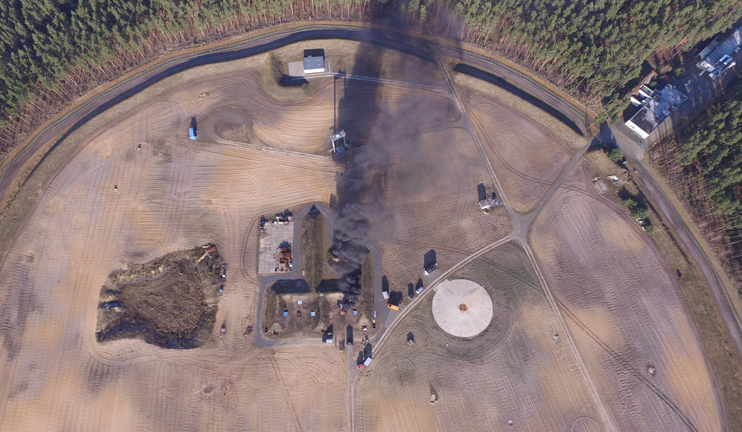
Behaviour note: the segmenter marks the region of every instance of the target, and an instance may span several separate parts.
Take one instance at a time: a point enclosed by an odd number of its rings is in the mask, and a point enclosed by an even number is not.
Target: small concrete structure
[[[346,138],[346,134],[344,130],[337,133],[331,134],[330,138],[332,146],[332,154],[338,154],[348,148],[348,144]],[[340,142],[342,139],[342,145]]]
[[[481,285],[466,279],[455,279],[457,280],[446,281],[439,285],[438,289],[433,299],[432,308],[434,318],[439,327],[451,335],[464,338],[476,336],[485,330],[489,324],[494,314],[493,302],[489,294]]]
[[[673,86],[669,84],[658,91],[652,90],[645,86],[640,86],[639,95],[645,99],[640,102],[640,109],[625,123],[631,130],[642,138],[645,139],[684,102],[687,100],[687,96],[679,91]]]
[[[303,60],[302,62],[288,62],[289,75],[295,77],[304,77],[309,75],[323,73],[327,71],[324,49],[310,49],[304,51]]]
[[[303,70],[304,74],[319,73],[325,72],[324,56],[314,56],[311,54],[309,54],[304,57],[303,62]]]

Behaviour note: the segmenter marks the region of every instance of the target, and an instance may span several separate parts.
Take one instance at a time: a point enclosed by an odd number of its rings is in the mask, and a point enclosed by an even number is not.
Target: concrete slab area
[[[304,71],[303,62],[299,61],[300,62],[289,62],[288,65],[289,72],[288,75],[295,77],[304,77],[305,75]]]
[[[259,264],[258,273],[261,275],[278,273],[274,270],[278,267],[278,257],[277,252],[279,247],[282,243],[287,242],[291,245],[293,250],[294,242],[294,221],[286,223],[274,223],[270,222],[266,223],[264,230],[260,235]]]
[[[436,322],[443,330],[452,335],[463,338],[476,336],[486,329],[492,319],[494,310],[491,297],[481,285],[466,279],[458,279],[450,281],[446,281],[440,284],[433,299],[432,310]]]

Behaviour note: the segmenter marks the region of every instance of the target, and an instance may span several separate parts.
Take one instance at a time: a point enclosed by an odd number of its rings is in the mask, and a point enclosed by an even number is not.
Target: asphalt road
[[[239,59],[267,52],[295,42],[320,39],[341,39],[368,42],[431,60],[428,40],[391,31],[338,25],[308,25],[299,29],[279,30],[255,38],[204,50],[200,52],[178,55],[156,64],[142,72],[123,81],[92,97],[49,126],[28,143],[5,167],[0,178],[0,201],[4,200],[22,166],[27,162],[50,140],[59,137],[45,156],[63,140],[73,132],[96,116],[163,79],[193,67]],[[585,116],[568,103],[526,76],[511,68],[454,45],[443,42],[439,49],[457,59],[488,70],[520,89],[555,106],[578,125],[583,125]]]
[[[0,198],[5,198],[21,167],[50,140],[60,135],[52,149],[71,133],[99,114],[161,80],[190,68],[206,64],[223,62],[260,54],[299,41],[318,39],[343,39],[369,42],[420,57],[429,57],[429,42],[425,39],[384,30],[336,25],[308,25],[299,29],[279,30],[248,40],[241,41],[196,53],[183,54],[154,65],[143,72],[129,78],[94,96],[42,131],[6,166],[0,178]],[[590,120],[589,115],[527,76],[514,69],[449,42],[442,41],[436,49],[443,55],[474,66],[494,75],[505,83],[504,88],[517,88],[521,92],[515,95],[525,98],[534,97],[559,111],[585,133]],[[742,329],[714,269],[697,240],[677,215],[677,211],[645,169],[642,162],[640,179],[700,266],[711,287],[739,351],[742,355]],[[642,143],[626,135],[618,126],[613,128],[603,127],[599,138],[604,142],[617,144],[629,158],[642,161],[645,155]],[[566,174],[565,170],[536,210],[528,215],[518,215],[509,210],[516,231],[505,240],[516,240],[525,245],[528,226]],[[428,290],[389,322],[375,349],[382,345],[391,328],[426,294]],[[711,91],[705,98],[703,83],[687,91],[699,93],[688,106],[699,107],[713,98]],[[458,268],[499,244],[495,243],[473,254],[454,267]],[[273,341],[269,341],[262,337],[259,324],[255,340],[258,345],[274,345]],[[262,295],[269,280],[263,279],[259,292],[258,315],[262,307]],[[298,243],[295,247],[295,274],[299,267]],[[377,285],[381,284],[380,269],[376,269]],[[571,166],[586,149],[582,149],[569,165]],[[463,125],[473,129],[467,116]],[[380,267],[380,257],[376,251],[374,258]],[[275,344],[290,343],[287,341],[275,341]],[[681,119],[673,120],[673,124],[681,123]]]
[[[633,173],[648,193],[651,201],[656,204],[670,226],[677,232],[680,239],[699,267],[704,277],[708,282],[725,323],[730,331],[737,351],[742,358],[742,325],[738,316],[734,309],[732,301],[738,301],[730,297],[719,275],[724,270],[713,264],[700,242],[704,239],[699,240],[686,224],[679,212],[685,210],[676,208],[667,196],[673,192],[664,190],[661,184],[652,177],[649,164],[644,157],[646,152],[633,137],[625,133],[621,128],[602,125],[599,138],[603,143],[617,146],[631,160],[635,160],[637,171]]]
[[[732,301],[724,287],[713,265],[692,233],[670,202],[664,191],[647,172],[647,165],[645,161],[641,161],[637,166],[634,176],[640,182],[647,192],[651,201],[657,205],[669,224],[673,227],[695,261],[711,287],[714,298],[718,305],[723,319],[728,327],[738,352],[742,358],[742,325],[732,306]]]

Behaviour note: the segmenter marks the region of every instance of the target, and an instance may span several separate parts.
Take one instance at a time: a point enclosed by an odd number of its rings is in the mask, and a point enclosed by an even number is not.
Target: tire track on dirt
[[[301,424],[289,394],[285,383],[275,358],[276,352],[275,350],[271,349],[270,360],[275,374],[277,378],[286,402],[289,408],[295,422],[295,426],[297,427],[300,432],[304,432],[303,431]]]

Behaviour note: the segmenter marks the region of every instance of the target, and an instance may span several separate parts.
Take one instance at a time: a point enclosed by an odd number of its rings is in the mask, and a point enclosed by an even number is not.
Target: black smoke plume
[[[420,126],[429,115],[424,108],[424,103],[411,91],[404,100],[396,100],[390,107],[380,93],[383,89],[380,85],[363,81],[337,77],[335,82],[336,90],[343,95],[337,106],[336,131],[345,130],[350,146],[348,159],[342,160],[345,169],[337,178],[337,191],[333,232],[333,253],[336,258],[330,261],[330,266],[340,278],[340,289],[344,296],[342,307],[353,306],[361,295],[360,277],[361,268],[369,253],[368,245],[379,245],[392,238],[394,230],[394,218],[387,208],[384,197],[384,168],[395,155],[405,154],[405,161],[413,165],[420,154]],[[379,78],[384,48],[377,45],[362,43],[356,55],[356,62],[351,74]],[[394,41],[394,47],[407,55],[414,55],[431,64],[437,64],[430,51],[421,45],[403,38]],[[400,73],[412,75],[401,79],[415,82],[420,79],[418,68],[405,66],[405,56],[396,60],[395,67]]]
[[[337,257],[330,262],[331,267],[340,277],[340,290],[344,295],[343,306],[353,306],[361,295],[361,286],[360,282],[361,268],[369,253],[368,244],[387,238],[394,221],[385,208],[381,193],[373,185],[373,181],[369,177],[369,164],[374,158],[366,157],[362,154],[354,158],[347,170],[340,174],[338,180],[338,196],[333,237],[334,242],[333,254]]]

